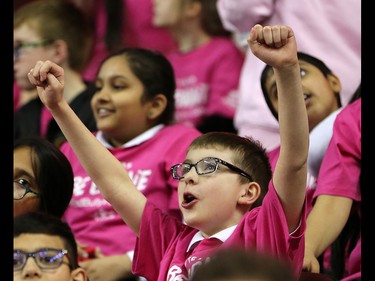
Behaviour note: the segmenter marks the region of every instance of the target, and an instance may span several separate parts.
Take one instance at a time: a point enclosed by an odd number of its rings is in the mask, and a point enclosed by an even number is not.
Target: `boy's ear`
[[[162,94],[157,94],[150,102],[150,106],[147,113],[147,118],[150,120],[154,120],[158,118],[165,110],[167,106],[167,101],[168,103],[166,96]]]
[[[261,194],[261,189],[258,183],[254,182],[249,182],[251,183],[244,184],[244,187],[243,192],[239,199],[238,200],[238,204],[241,205],[245,205],[250,206],[254,204],[260,196]]]
[[[87,274],[87,273],[84,268],[79,267],[71,271],[71,276],[72,280],[77,281],[87,281],[89,280]]]

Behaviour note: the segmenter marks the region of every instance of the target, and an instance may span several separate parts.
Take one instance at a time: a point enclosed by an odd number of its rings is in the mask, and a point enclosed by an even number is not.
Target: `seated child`
[[[302,89],[295,36],[292,29],[287,26],[262,26],[257,24],[251,30],[248,40],[249,47],[257,57],[274,68],[279,97],[278,102],[281,144],[280,155],[273,176],[265,149],[256,141],[250,138],[241,137],[233,133],[213,132],[201,135],[194,140],[188,149],[184,162],[174,165],[171,169],[173,177],[178,181],[178,199],[184,222],[161,211],[138,190],[123,166],[93,135],[82,123],[63,97],[64,83],[64,69],[49,61],[39,61],[29,73],[29,79],[37,88],[39,97],[49,110],[59,125],[81,163],[100,190],[104,197],[138,236],[132,268],[133,273],[144,277],[148,280],[187,280],[193,275],[196,268],[207,260],[220,245],[229,247],[235,245],[271,254],[290,263],[296,276],[301,273],[304,250],[305,212],[305,192],[309,135],[306,109]]]

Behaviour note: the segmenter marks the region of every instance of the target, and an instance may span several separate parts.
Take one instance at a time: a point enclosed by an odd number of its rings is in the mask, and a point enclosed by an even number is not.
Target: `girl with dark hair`
[[[73,172],[70,163],[63,153],[49,141],[39,137],[31,137],[27,138],[21,138],[14,141],[14,173],[13,177],[14,183],[14,217],[30,211],[42,211],[56,216],[61,218],[69,203],[73,193]]]
[[[160,52],[138,48],[127,48],[114,53],[102,62],[95,81],[96,91],[92,99],[91,104],[98,130],[95,134],[97,140],[119,160],[131,176],[136,188],[163,210],[182,220],[177,198],[177,182],[171,177],[170,166],[184,159],[184,153],[192,140],[201,133],[197,129],[173,124],[175,83],[174,72],[168,60]],[[60,148],[72,164],[75,182],[74,195],[64,217],[71,227],[78,241],[83,248],[96,249],[90,259],[81,263],[87,269],[91,281],[104,280],[118,280],[130,274],[131,262],[137,237],[112,206],[106,201],[89,175],[80,163],[70,144],[66,143]]]

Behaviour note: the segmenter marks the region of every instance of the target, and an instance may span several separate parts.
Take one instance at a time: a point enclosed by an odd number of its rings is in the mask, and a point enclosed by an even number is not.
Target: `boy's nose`
[[[36,263],[35,259],[31,257],[30,256],[27,260],[25,265],[23,269],[22,268],[22,273],[21,273],[23,277],[27,277],[29,278],[35,276],[41,276],[42,272],[38,265]]]

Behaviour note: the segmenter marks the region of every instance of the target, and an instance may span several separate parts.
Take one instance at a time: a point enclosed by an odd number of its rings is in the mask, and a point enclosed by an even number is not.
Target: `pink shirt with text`
[[[168,212],[181,219],[178,203],[177,189],[178,181],[172,178],[170,170],[171,166],[184,161],[187,149],[190,143],[201,133],[195,129],[178,125],[171,125],[163,128],[153,136],[145,139],[141,143],[127,147],[113,148],[104,143],[112,154],[121,162],[136,186],[148,199],[164,211]],[[99,247],[105,255],[123,254],[134,249],[136,236],[112,207],[103,197],[98,189],[81,165],[69,144],[65,143],[61,148],[62,152],[66,155],[72,165],[74,176],[74,190],[72,199],[63,217],[71,227],[77,241],[92,247]]]
[[[244,59],[244,55],[230,39],[223,37],[216,37],[206,44],[186,53],[176,52],[169,53],[167,57],[174,68],[176,80],[176,92],[175,96],[176,104],[176,112],[175,114],[176,122],[195,127],[201,122],[203,118],[211,115],[216,114],[226,117],[233,118],[237,104],[237,94],[240,73]]]
[[[209,255],[217,248],[217,243],[213,246],[205,246],[196,254],[192,250],[187,251],[191,240],[198,231],[164,213],[148,201],[143,214],[140,230],[140,235],[137,240],[132,267],[134,273],[144,277],[148,280],[168,281],[177,280],[188,280],[195,272],[196,268],[209,259]],[[304,252],[305,212],[305,207],[301,215],[301,223],[299,227],[293,234],[289,235],[286,220],[281,203],[271,182],[269,186],[269,190],[264,199],[262,206],[253,209],[245,214],[243,218],[223,244],[223,247],[232,246],[240,246],[245,248],[254,249],[277,256],[290,262],[296,275],[301,271]]]

